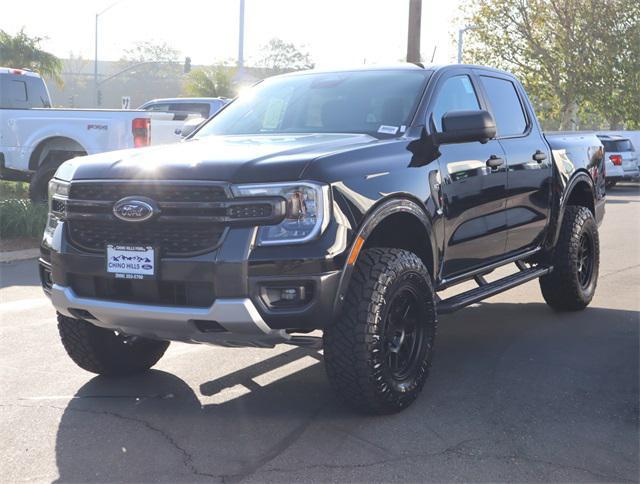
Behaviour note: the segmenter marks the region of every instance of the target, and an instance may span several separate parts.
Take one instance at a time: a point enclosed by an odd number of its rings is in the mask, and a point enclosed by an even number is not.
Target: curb
[[[40,248],[36,248],[34,249],[28,249],[12,251],[0,252],[0,263],[5,263],[24,260],[38,258],[40,254]]]

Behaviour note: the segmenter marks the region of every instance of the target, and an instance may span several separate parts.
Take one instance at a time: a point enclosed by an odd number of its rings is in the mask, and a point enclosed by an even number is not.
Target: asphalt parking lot
[[[273,350],[217,348],[174,343],[154,370],[146,375],[119,380],[96,377],[76,367],[64,352],[57,335],[53,311],[38,285],[35,260],[1,265],[0,302],[0,414],[0,481],[101,481],[166,482],[401,481],[639,481],[640,186],[627,184],[613,188],[608,197],[607,214],[601,230],[601,269],[596,298],[585,312],[557,315],[544,304],[536,280],[441,320],[432,373],[421,398],[407,411],[390,417],[363,417],[352,413],[335,399],[324,376],[321,352],[284,346]]]

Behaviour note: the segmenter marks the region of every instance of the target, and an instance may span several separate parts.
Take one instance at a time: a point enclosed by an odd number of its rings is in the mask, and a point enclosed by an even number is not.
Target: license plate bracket
[[[157,257],[158,251],[153,246],[139,245],[113,244],[107,244],[106,249],[106,269],[108,273],[119,279],[154,279],[157,275]]]

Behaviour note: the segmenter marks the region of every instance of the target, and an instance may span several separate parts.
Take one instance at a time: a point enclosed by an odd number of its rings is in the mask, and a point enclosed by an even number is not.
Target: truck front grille
[[[156,247],[162,256],[189,256],[213,250],[221,243],[227,225],[221,217],[225,212],[224,203],[228,200],[226,184],[216,183],[172,181],[106,181],[102,182],[73,182],[70,187],[69,196],[62,207],[67,223],[67,232],[70,243],[80,250],[95,253],[104,253],[107,244],[128,245],[150,245]],[[129,196],[153,199],[161,209],[160,216],[142,223],[133,223],[120,220],[113,216],[113,206],[115,202]]]
[[[186,257],[213,250],[220,245],[228,227],[232,225],[266,225],[280,222],[286,211],[286,201],[280,197],[265,197],[233,198],[228,184],[219,182],[177,181],[107,181],[97,182],[71,182],[68,198],[53,198],[51,208],[55,214],[66,221],[68,239],[72,245],[83,251],[104,253],[108,244],[121,245],[150,245],[156,247],[162,256]],[[153,204],[155,214],[148,220],[137,222],[124,221],[114,215],[114,203],[129,197],[137,198]]]

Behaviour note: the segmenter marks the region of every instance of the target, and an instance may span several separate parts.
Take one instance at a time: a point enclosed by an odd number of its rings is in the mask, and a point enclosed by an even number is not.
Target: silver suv
[[[613,187],[618,181],[638,178],[640,174],[638,163],[638,156],[630,139],[624,137],[620,135],[608,134],[598,136],[604,146],[606,163],[606,181],[607,187]]]

